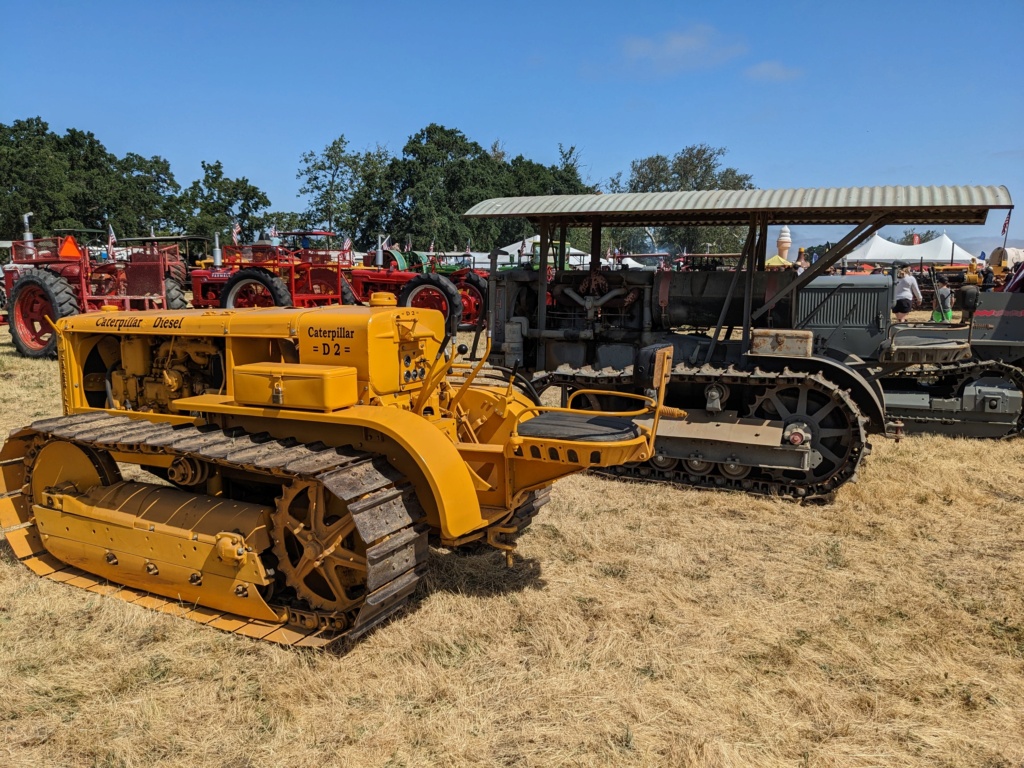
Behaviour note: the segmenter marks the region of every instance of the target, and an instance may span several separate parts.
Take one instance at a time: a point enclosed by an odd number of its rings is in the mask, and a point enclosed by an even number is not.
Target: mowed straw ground
[[[912,437],[897,445],[878,439],[857,484],[846,485],[832,505],[822,506],[577,477],[556,484],[552,502],[520,544],[520,557],[511,571],[497,554],[463,556],[436,550],[414,608],[362,641],[346,655],[281,648],[234,636],[33,577],[4,547],[0,560],[0,763],[6,766],[577,766],[1021,766],[1024,755],[1024,441],[988,442]],[[0,335],[0,426],[4,431],[59,412],[56,364],[19,360],[3,331]]]

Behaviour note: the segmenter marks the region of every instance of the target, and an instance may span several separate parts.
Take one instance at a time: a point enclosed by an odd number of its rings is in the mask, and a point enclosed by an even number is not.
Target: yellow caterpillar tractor
[[[455,349],[440,312],[394,306],[394,297],[378,295],[368,307],[186,311],[104,312],[65,318],[57,323],[64,417],[41,420],[12,433],[0,453],[0,523],[16,556],[38,575],[234,632],[285,644],[317,646],[363,634],[407,603],[425,567],[428,540],[450,548],[483,543],[505,551],[510,563],[515,539],[546,501],[554,480],[586,469],[649,460],[671,360],[669,347],[642,349],[636,365],[648,373],[648,393],[632,396],[636,410],[614,413],[542,407],[516,386],[516,377],[497,380],[483,362],[467,362],[465,345]]]

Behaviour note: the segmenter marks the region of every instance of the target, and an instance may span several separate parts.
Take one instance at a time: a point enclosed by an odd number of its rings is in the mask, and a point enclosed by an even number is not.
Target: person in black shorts
[[[902,269],[898,272],[894,292],[894,304],[892,309],[897,322],[903,322],[911,311],[915,303],[920,303],[922,299],[921,293],[916,280],[906,269]]]

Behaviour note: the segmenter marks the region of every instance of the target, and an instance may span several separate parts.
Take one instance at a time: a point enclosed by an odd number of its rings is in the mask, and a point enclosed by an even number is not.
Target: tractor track
[[[861,460],[871,453],[866,431],[867,420],[849,394],[821,375],[794,371],[787,368],[780,373],[707,365],[696,367],[683,363],[674,365],[669,384],[693,385],[721,384],[749,388],[763,393],[788,387],[809,388],[826,396],[849,415],[849,433],[847,437],[846,455],[830,475],[803,480],[785,476],[781,470],[753,468],[747,476],[740,478],[728,477],[716,468],[704,474],[690,473],[682,463],[675,469],[661,469],[650,461],[633,465],[625,465],[592,471],[596,473],[624,479],[672,484],[676,486],[738,491],[746,493],[804,500],[831,501],[839,487],[854,479]],[[534,380],[538,390],[551,386],[606,389],[612,394],[617,390],[629,391],[633,385],[632,368],[627,366],[624,370],[561,367]]]
[[[1003,378],[1015,385],[1020,392],[1024,394],[1024,372],[1016,366],[997,360],[969,360],[956,362],[927,364],[923,366],[903,369],[880,378],[907,381],[919,381],[927,379],[950,379],[950,385],[955,393],[959,393],[962,387],[970,382],[990,375]],[[1018,416],[1015,428],[1006,433],[987,436],[997,439],[1009,439],[1024,433],[1024,408]],[[929,417],[913,415],[914,422],[925,422],[948,423],[949,417]]]
[[[364,634],[407,604],[420,581],[428,550],[424,514],[408,481],[382,458],[349,449],[275,439],[267,434],[252,434],[236,428],[225,430],[212,426],[179,426],[99,412],[42,420],[12,434],[0,463],[9,492],[3,502],[12,502],[17,517],[0,519],[17,557],[38,575],[96,592],[113,593],[127,601],[238,634],[288,645],[319,647]],[[284,618],[279,624],[216,611],[114,584],[58,560],[46,551],[31,519],[30,483],[33,460],[41,444],[51,440],[62,440],[103,452],[136,455],[141,459],[156,454],[184,457],[226,470],[260,475],[283,489],[297,482],[317,484],[345,504],[366,547],[366,591],[356,609],[339,614],[317,611],[295,598],[278,601],[272,595],[268,601]],[[21,445],[21,456],[12,455],[11,445]],[[11,480],[22,466],[20,486]]]

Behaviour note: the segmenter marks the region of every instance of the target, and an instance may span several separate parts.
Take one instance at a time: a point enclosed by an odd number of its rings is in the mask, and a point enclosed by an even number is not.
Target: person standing
[[[893,312],[897,322],[904,322],[914,306],[919,305],[922,300],[922,296],[916,278],[905,269],[901,269],[897,274],[897,281],[895,285]]]
[[[948,277],[942,273],[936,276],[936,287],[933,299],[933,304],[932,321],[937,322],[952,322],[952,318],[953,296],[952,291],[948,286]]]
[[[991,292],[995,285],[995,278],[994,271],[991,265],[986,265],[986,266],[982,274],[982,280],[981,291],[986,292]]]

